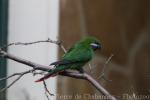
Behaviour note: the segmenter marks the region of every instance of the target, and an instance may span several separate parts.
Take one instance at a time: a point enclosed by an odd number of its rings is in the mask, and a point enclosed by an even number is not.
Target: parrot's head
[[[82,46],[85,46],[94,50],[94,51],[98,49],[101,49],[101,44],[99,40],[97,38],[93,37],[86,37],[80,41],[80,44],[81,42]]]

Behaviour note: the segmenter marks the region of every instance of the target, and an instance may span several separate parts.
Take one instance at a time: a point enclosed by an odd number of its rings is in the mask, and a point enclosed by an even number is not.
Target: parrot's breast
[[[77,70],[83,67],[86,63],[84,62],[85,63],[81,62],[83,63],[77,63],[70,66],[70,69]]]

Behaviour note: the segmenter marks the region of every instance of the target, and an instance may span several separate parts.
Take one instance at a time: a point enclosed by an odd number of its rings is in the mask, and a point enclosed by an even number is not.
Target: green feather
[[[95,43],[100,44],[99,40],[94,37],[87,37],[78,42],[69,49],[63,56],[61,62],[64,62],[64,65],[63,63],[56,66],[56,69],[53,69],[59,71],[69,69],[74,69],[79,70],[89,61],[93,58],[94,52],[90,45],[91,43]],[[67,62],[69,63],[65,64],[67,60]]]
[[[78,42],[69,49],[63,56],[61,61],[58,61],[51,64],[51,65],[55,65],[55,68],[54,69],[49,71],[48,75],[44,76],[47,78],[47,76],[50,76],[59,72],[61,72],[68,69],[72,69],[82,71],[82,67],[89,61],[93,58],[94,54],[94,51],[92,47],[91,48],[91,43],[95,43],[96,44],[100,47],[101,44],[100,44],[99,40],[93,37],[87,37],[83,39]],[[39,80],[45,79],[46,78],[43,78]]]

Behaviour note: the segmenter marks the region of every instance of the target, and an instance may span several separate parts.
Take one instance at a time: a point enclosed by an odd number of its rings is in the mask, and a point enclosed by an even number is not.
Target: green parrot
[[[75,44],[63,55],[62,60],[58,61],[55,62],[50,64],[50,65],[54,65],[55,67],[53,69],[49,70],[48,74],[47,74],[43,77],[37,80],[36,82],[39,82],[44,80],[52,76],[54,76],[61,72],[62,72],[68,69],[75,70],[76,70],[82,73],[84,72],[82,67],[89,61],[93,58],[94,52],[95,50],[100,49],[101,49],[101,44],[99,40],[94,37],[86,37],[84,38]]]

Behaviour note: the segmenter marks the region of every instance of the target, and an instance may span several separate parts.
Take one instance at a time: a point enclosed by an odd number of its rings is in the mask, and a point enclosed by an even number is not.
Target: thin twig
[[[79,79],[83,79],[89,81],[102,95],[107,96],[108,99],[111,100],[117,100],[112,96],[110,95],[108,91],[107,91],[95,80],[89,75],[84,72],[85,73],[81,73],[73,72],[65,71],[59,74],[60,75],[66,76]],[[17,57],[13,55],[9,54],[1,49],[0,50],[0,56],[2,56],[2,57],[10,59],[23,64],[27,65],[31,67],[35,70],[39,70],[48,72],[51,68],[50,66],[46,66],[35,63],[21,58]],[[24,43],[20,43],[22,42],[14,44],[10,44],[4,47],[7,47],[13,45],[26,45],[38,43],[42,42],[46,42],[44,41],[35,41],[37,42]],[[60,46],[65,53],[66,51],[66,50],[60,41],[59,44],[57,41],[56,43],[54,42],[56,44]],[[7,89],[15,83],[15,82],[21,78],[24,74],[20,75],[16,80],[16,81],[13,81],[13,83],[9,85],[9,87],[7,87]],[[52,43],[50,39],[48,39],[47,42],[51,42]],[[110,61],[108,59],[108,62],[106,60],[106,64]],[[105,72],[105,65],[104,68],[103,72]]]
[[[3,49],[13,45],[30,45],[39,43],[44,42],[55,43],[53,44],[61,45],[61,42],[59,41],[55,41],[48,38],[47,40],[43,40],[30,42],[22,43],[24,42],[17,42],[11,43],[0,48],[3,50]]]
[[[45,94],[47,98],[47,100],[51,100],[50,99],[46,91],[45,90]]]
[[[116,100],[114,96],[113,98],[112,94],[111,96],[108,91],[104,88],[94,79],[89,75],[87,73],[83,73],[83,74],[73,71],[71,72],[65,71],[61,73],[58,73],[63,76],[68,76],[73,78],[82,79],[89,81],[100,93],[108,98],[108,100]]]
[[[0,92],[2,92],[6,90],[12,86],[14,84],[22,77],[26,74],[29,73],[30,73],[36,69],[31,69],[33,70],[29,70],[24,72],[14,74],[9,76],[5,78],[2,78],[0,81],[3,80],[10,78],[14,76],[19,75],[14,81],[7,86],[0,90]]]
[[[8,53],[4,51],[1,51],[0,53],[0,57],[1,55],[2,57],[10,59],[23,64],[28,65],[28,66],[33,68],[34,69],[43,70],[41,71],[46,71],[52,69],[52,67],[50,66],[41,65],[27,60],[21,58]]]
[[[15,76],[16,76],[20,75],[19,76],[23,73],[15,73],[7,77],[0,78],[0,81],[6,80]]]
[[[50,96],[54,96],[54,94],[51,94],[47,88],[46,82],[43,80],[44,90],[45,88],[45,94],[48,100],[50,100],[49,96],[50,94]],[[48,95],[48,94],[49,94],[49,95]]]
[[[35,71],[37,70],[33,71],[33,76],[38,75],[46,75],[45,72],[46,71],[37,72]]]
[[[54,96],[54,94],[50,93],[50,92],[47,87],[46,83],[43,79],[43,83],[45,90],[46,95],[47,93],[51,96]]]
[[[61,44],[60,43],[60,47],[64,52],[65,54],[67,51],[63,45]]]
[[[97,86],[98,82],[97,82],[93,79],[91,79],[93,78],[85,73],[81,74],[78,73],[78,74],[74,72],[75,73],[65,72],[64,74],[60,73],[60,75],[62,75],[66,76],[80,79],[84,79],[90,81],[90,83],[94,85],[98,91],[106,96],[110,97],[110,100],[115,100],[117,99],[113,98],[112,97],[100,84],[98,85]],[[29,66],[37,70],[45,71],[49,71],[50,67],[49,69],[49,66],[45,66],[35,63],[32,62],[24,59],[19,58],[13,55],[7,53],[3,51],[4,52],[1,51],[0,53],[3,57],[14,60],[15,61]]]
[[[112,53],[109,58],[105,61],[104,66],[102,70],[101,74],[98,78],[98,79],[102,79],[101,78],[107,81],[112,81],[107,79],[106,80],[105,74],[107,66],[110,61],[114,55]]]
[[[89,63],[89,69],[91,74],[93,74],[94,73],[92,69],[95,67],[90,65],[92,64]]]

